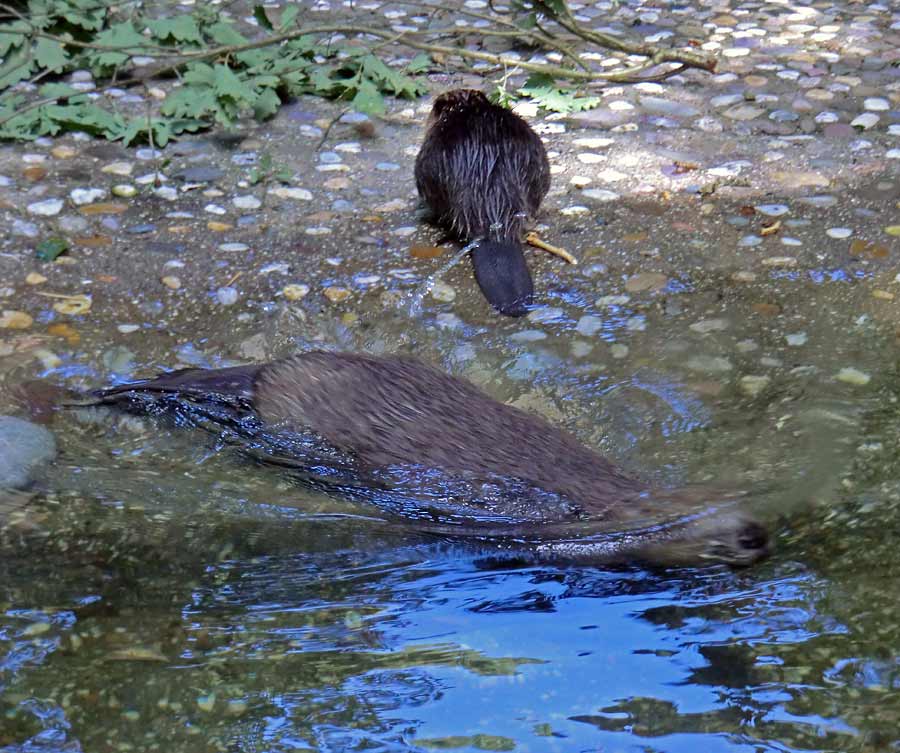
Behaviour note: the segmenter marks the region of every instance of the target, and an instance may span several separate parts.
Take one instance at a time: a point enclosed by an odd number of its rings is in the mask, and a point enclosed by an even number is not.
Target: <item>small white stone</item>
[[[573,206],[566,207],[559,211],[565,216],[574,216],[586,214],[589,214],[591,210],[588,207],[580,205],[571,205]]]
[[[260,208],[262,204],[261,200],[252,195],[235,196],[232,200],[232,204],[236,207],[243,210],[252,210]]]
[[[858,116],[851,122],[851,126],[864,130],[874,127],[880,120],[879,116],[869,111]]]
[[[587,149],[599,149],[606,148],[613,145],[615,142],[613,139],[607,138],[581,137],[574,140],[574,145]]]
[[[616,343],[611,346],[610,350],[611,356],[615,359],[622,359],[628,356],[629,350],[628,346],[618,343]]]
[[[456,291],[445,282],[438,280],[431,289],[431,296],[434,300],[446,303],[456,299]]]
[[[850,228],[837,227],[826,229],[826,235],[832,238],[837,239],[844,239],[850,237],[853,232]]]
[[[598,164],[604,162],[607,158],[603,155],[587,152],[577,154],[578,161],[584,164]]]
[[[311,201],[313,197],[312,193],[308,190],[303,188],[282,186],[273,189],[269,189],[268,193],[280,198],[304,201]]]
[[[748,375],[741,378],[740,383],[740,388],[743,393],[750,397],[756,397],[767,387],[771,380],[768,376],[762,375]]]
[[[886,152],[885,157],[888,159],[895,159],[900,160],[900,149],[891,149]]]
[[[721,331],[727,329],[729,322],[725,319],[703,319],[694,323],[689,327],[692,331],[703,334],[715,331]]]
[[[616,201],[620,198],[619,194],[611,190],[596,188],[584,190],[582,195],[595,201],[604,202]]]
[[[576,331],[580,334],[586,336],[592,336],[602,330],[604,322],[603,318],[592,315],[583,315],[578,321],[576,325]]]
[[[112,187],[111,192],[114,195],[121,198],[129,198],[134,197],[137,193],[137,189],[135,186],[128,184],[117,184]]]
[[[106,190],[101,188],[78,188],[72,190],[69,195],[70,199],[75,205],[79,206],[93,203],[106,196]]]
[[[789,210],[789,206],[782,204],[766,204],[755,206],[756,211],[767,216],[777,217],[786,214]]]
[[[219,205],[213,204],[209,204],[204,207],[205,211],[211,214],[218,215],[225,215],[227,210],[223,207]]]
[[[243,243],[235,242],[230,242],[226,243],[223,243],[218,246],[218,250],[225,252],[243,252],[249,250],[249,246]]]
[[[332,232],[330,228],[322,226],[316,227],[309,227],[304,230],[305,234],[314,236],[318,236],[330,234]]]
[[[62,199],[48,199],[27,205],[27,210],[30,214],[42,216],[55,216],[62,210],[64,203]]]
[[[153,190],[154,195],[166,201],[175,201],[178,197],[178,193],[175,188],[168,186],[161,186]]]
[[[785,335],[785,339],[788,345],[795,347],[799,347],[807,343],[808,337],[806,333],[802,332]]]
[[[864,102],[864,108],[869,111],[886,111],[890,110],[890,103],[887,99],[881,98],[867,98]]]
[[[237,302],[239,293],[232,285],[219,288],[216,292],[216,297],[219,303],[226,306],[230,306]]]
[[[632,110],[635,109],[633,104],[623,100],[615,100],[608,104],[609,109],[613,111],[619,111],[619,112]]]
[[[851,367],[845,367],[840,370],[836,376],[837,380],[850,384],[860,386],[868,384],[871,378],[870,375],[855,368]]]
[[[128,334],[132,333],[136,331],[140,328],[139,325],[133,324],[121,324],[117,326],[117,330],[123,334]]]

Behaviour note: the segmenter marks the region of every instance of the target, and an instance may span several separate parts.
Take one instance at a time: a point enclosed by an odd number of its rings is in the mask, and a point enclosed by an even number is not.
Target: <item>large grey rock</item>
[[[0,416],[0,488],[19,489],[26,487],[34,478],[33,473],[41,464],[51,461],[56,455],[56,443],[53,434],[45,428],[22,419],[11,416]]]

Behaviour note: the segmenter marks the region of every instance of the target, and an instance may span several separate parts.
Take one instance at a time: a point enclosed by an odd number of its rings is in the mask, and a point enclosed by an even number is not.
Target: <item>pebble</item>
[[[99,188],[78,188],[71,191],[69,195],[72,202],[77,206],[90,204],[106,197],[107,193],[105,189]]]
[[[583,315],[578,321],[576,325],[576,331],[580,334],[586,336],[592,336],[603,329],[604,323],[604,319],[594,315]]]
[[[887,111],[891,109],[890,103],[887,99],[881,98],[868,98],[864,100],[864,108],[868,111]]]
[[[135,324],[121,324],[116,327],[118,331],[123,334],[130,334],[140,329],[139,325]]]
[[[668,283],[668,279],[666,275],[659,273],[639,273],[627,279],[625,283],[625,288],[628,292],[657,291],[663,289]]]
[[[344,301],[351,296],[351,291],[346,288],[334,286],[329,286],[324,289],[323,293],[327,299],[333,303],[339,303]]]
[[[442,302],[452,302],[456,297],[456,292],[453,287],[441,281],[436,281],[433,285],[431,291],[431,296],[436,300]]]
[[[844,239],[850,237],[854,232],[849,228],[837,227],[826,229],[826,235],[832,238],[837,239]]]
[[[582,195],[593,200],[604,203],[618,200],[620,198],[620,194],[610,190],[597,188],[592,188],[582,191]]]
[[[584,164],[598,164],[604,162],[606,159],[605,155],[589,152],[578,153],[577,157],[578,161]]]
[[[31,327],[33,323],[33,318],[28,314],[22,311],[14,310],[3,310],[0,314],[0,329],[26,329]]]
[[[178,197],[178,193],[175,188],[167,186],[162,186],[154,189],[154,195],[164,200],[171,201],[175,201]]]
[[[25,488],[34,480],[36,472],[40,465],[51,461],[56,455],[56,442],[52,433],[43,427],[13,416],[0,416],[0,488],[15,489]]]
[[[850,125],[861,130],[867,130],[877,125],[880,119],[878,115],[870,112],[866,112],[858,116],[851,121]]]
[[[258,198],[252,195],[235,196],[232,200],[232,204],[236,207],[243,210],[252,210],[260,208],[262,205],[262,201]]]
[[[310,290],[310,286],[303,284],[289,284],[284,287],[281,292],[286,299],[293,302],[300,300],[307,296]]]
[[[750,397],[755,397],[764,391],[771,381],[769,377],[764,375],[746,375],[741,378],[739,383],[741,392]]]
[[[26,221],[17,218],[13,220],[11,227],[11,231],[13,235],[22,236],[30,238],[34,238],[38,236],[40,232],[39,226],[34,223]]]
[[[623,359],[628,356],[629,352],[628,346],[618,343],[614,343],[610,348],[611,356],[615,359],[619,360]]]
[[[693,331],[699,333],[704,334],[715,331],[721,331],[727,329],[729,325],[728,321],[724,319],[703,319],[691,324],[689,328]]]
[[[269,189],[268,193],[277,197],[287,199],[302,201],[311,201],[314,197],[309,190],[297,187],[288,187],[282,186],[273,189]]]
[[[870,375],[855,368],[851,367],[844,367],[836,375],[837,380],[853,385],[859,386],[863,386],[869,383],[871,379]]]
[[[228,306],[232,305],[237,302],[239,295],[238,290],[232,286],[224,286],[217,289],[216,294],[216,299],[221,305]]]
[[[130,162],[123,162],[115,162],[108,164],[101,168],[101,172],[125,177],[130,176],[133,171],[134,165]]]
[[[767,257],[760,262],[765,266],[770,267],[796,267],[798,262],[796,258],[792,257]]]
[[[60,213],[64,205],[63,199],[48,199],[27,205],[27,211],[31,214],[41,216],[54,216]]]
[[[687,364],[688,368],[695,371],[711,373],[717,373],[729,371],[733,368],[733,364],[726,358],[719,356],[714,356],[700,355],[688,359]]]
[[[182,284],[181,280],[176,276],[164,276],[160,281],[167,287],[173,290],[177,290],[181,288]]]
[[[218,250],[225,252],[244,252],[249,250],[249,246],[247,244],[236,242],[231,242],[227,243],[223,243],[218,246]]]
[[[789,206],[782,204],[766,204],[755,206],[756,211],[767,216],[777,217],[785,214],[789,212]]]
[[[805,345],[808,339],[807,333],[802,332],[785,335],[785,339],[788,345],[794,347],[799,347]]]
[[[130,184],[116,184],[111,189],[111,193],[117,197],[126,198],[134,197],[137,193],[137,188]]]

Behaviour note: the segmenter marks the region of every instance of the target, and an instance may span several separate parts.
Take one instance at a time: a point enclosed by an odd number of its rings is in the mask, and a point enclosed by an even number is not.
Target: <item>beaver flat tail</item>
[[[488,302],[504,315],[517,317],[526,314],[529,306],[533,303],[534,288],[531,276],[526,262],[521,244],[513,240],[484,240],[470,253],[477,283]]]

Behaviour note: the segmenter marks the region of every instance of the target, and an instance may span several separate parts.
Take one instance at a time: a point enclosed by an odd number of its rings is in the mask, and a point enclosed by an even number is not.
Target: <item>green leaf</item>
[[[110,27],[97,35],[94,41],[98,46],[110,48],[120,48],[116,51],[108,50],[98,50],[89,54],[89,59],[93,68],[102,71],[119,67],[128,60],[130,56],[148,53],[146,37],[140,34],[131,22],[127,21]]]
[[[178,42],[202,45],[204,40],[199,26],[195,18],[188,14],[182,14],[174,17],[158,19],[147,21],[147,26],[158,40],[164,42]]]
[[[277,93],[271,88],[266,88],[261,91],[253,104],[254,115],[259,120],[264,120],[273,116],[276,114],[281,104],[281,100]]]
[[[183,76],[185,83],[193,85],[206,86],[213,86],[215,81],[215,72],[212,67],[204,63],[192,63],[187,68]]]
[[[273,26],[267,15],[264,7],[260,5],[255,5],[253,11],[253,16],[261,27],[269,31],[273,30]]]
[[[45,240],[38,244],[36,248],[35,255],[38,260],[44,262],[52,262],[60,255],[68,250],[69,246],[68,242],[64,238],[54,237]]]
[[[0,89],[4,89],[13,85],[29,77],[33,68],[34,63],[29,50],[24,47],[18,47],[5,57],[2,65],[0,65]]]
[[[355,109],[359,111],[374,114],[383,114],[385,111],[385,106],[383,98],[377,87],[371,81],[363,80],[360,84],[355,95],[352,100],[352,104]]]
[[[63,47],[58,41],[45,38],[38,38],[35,48],[34,54],[38,64],[42,68],[57,72],[61,72],[69,61],[69,56]]]
[[[285,8],[281,15],[279,26],[279,31],[283,32],[287,30],[295,24],[299,11],[299,6],[295,5],[290,5]]]
[[[559,88],[551,77],[544,74],[534,74],[528,79],[523,87],[518,89],[518,93],[529,98],[540,107],[553,112],[566,113],[587,110],[597,106],[602,100],[598,97],[579,97],[576,92]]]
[[[244,104],[249,105],[255,98],[254,92],[233,70],[222,64],[215,64],[214,69],[214,89],[219,98],[229,98],[237,104]]]
[[[425,53],[418,53],[406,66],[406,71],[413,74],[423,72],[431,68],[433,63],[430,56]]]
[[[71,100],[76,97],[86,98],[85,94],[66,84],[56,83],[52,83],[42,86],[39,90],[39,94],[41,98],[64,99],[69,99],[70,103],[75,103]]]
[[[24,46],[29,40],[28,32],[29,28],[26,23],[19,21],[0,25],[0,56],[5,58],[11,49]]]
[[[219,45],[237,45],[246,44],[248,40],[236,30],[230,22],[220,21],[212,25],[207,28],[208,35]]]
[[[161,113],[167,116],[191,119],[204,119],[218,107],[216,97],[211,87],[186,86],[169,93],[161,107]]]

